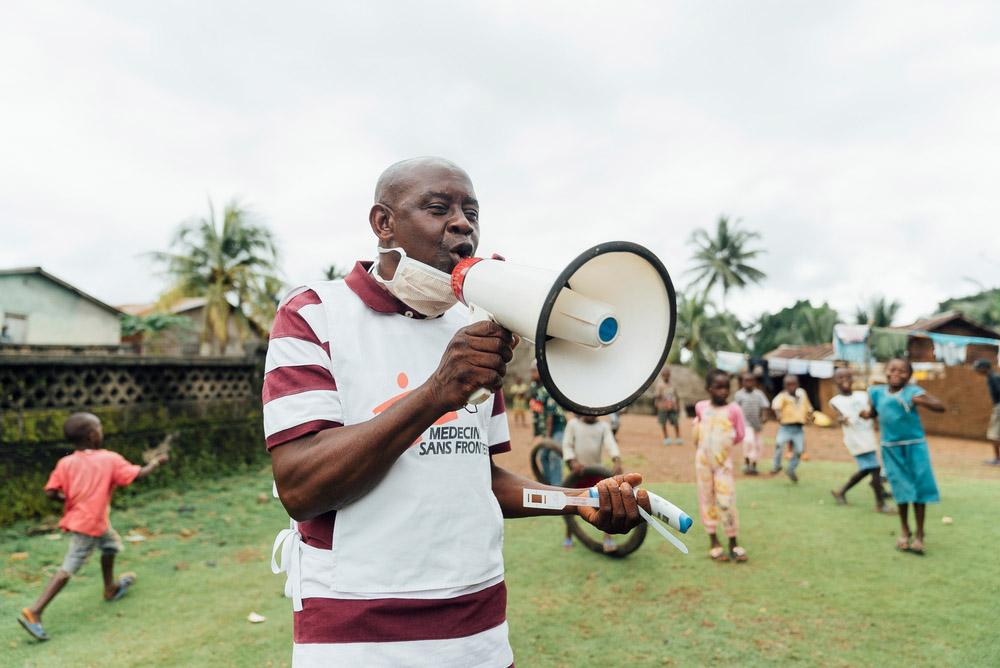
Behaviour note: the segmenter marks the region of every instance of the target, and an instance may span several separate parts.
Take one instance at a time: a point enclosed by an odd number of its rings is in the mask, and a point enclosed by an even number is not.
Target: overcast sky
[[[1000,285],[1000,8],[994,3],[816,3],[378,2],[7,2],[0,7],[0,268],[39,265],[111,304],[152,301],[164,285],[142,253],[165,248],[179,221],[205,213],[209,196],[219,204],[237,196],[270,224],[280,240],[285,278],[292,285],[319,278],[324,266],[375,255],[367,217],[375,178],[388,163],[430,153],[453,159],[470,171],[482,206],[482,253],[500,252],[513,261],[558,268],[592,243],[621,238],[646,244],[660,256],[682,289],[692,231],[727,213],[761,233],[766,284],[729,297],[729,304],[742,318],[788,305],[800,297],[829,302],[847,317],[858,302],[878,291],[904,302],[904,319],[931,312],[939,300],[977,290],[971,281]]]

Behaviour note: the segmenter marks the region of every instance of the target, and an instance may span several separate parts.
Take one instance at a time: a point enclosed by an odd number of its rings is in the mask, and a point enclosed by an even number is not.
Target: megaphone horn
[[[619,410],[639,397],[655,379],[664,364],[674,336],[677,299],[669,274],[658,258],[646,248],[630,242],[618,241],[597,245],[580,254],[560,273],[493,259],[469,258],[460,261],[452,273],[452,287],[458,299],[469,307],[474,319],[491,319],[535,345],[537,366],[541,379],[555,400],[563,407],[580,414],[601,415]],[[490,395],[483,389],[470,397],[470,403],[479,403]]]

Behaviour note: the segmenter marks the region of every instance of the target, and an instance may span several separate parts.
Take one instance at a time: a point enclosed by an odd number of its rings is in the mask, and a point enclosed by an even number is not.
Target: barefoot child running
[[[853,391],[853,374],[849,368],[838,368],[834,374],[834,382],[840,392],[829,401],[842,427],[845,446],[857,462],[858,469],[840,489],[830,491],[838,505],[847,505],[846,492],[867,476],[870,476],[870,483],[875,495],[877,512],[895,512],[894,508],[886,504],[886,492],[881,481],[879,460],[877,454],[877,444],[873,421],[861,417],[861,412],[869,410],[869,400],[867,391]]]
[[[715,368],[706,376],[706,388],[711,399],[698,402],[695,407],[694,438],[697,449],[695,464],[701,522],[710,536],[710,547],[709,556],[715,561],[747,561],[747,551],[737,543],[738,517],[736,508],[732,456],[732,448],[743,440],[745,432],[744,417],[739,405],[727,403],[730,391],[730,374]],[[728,554],[719,541],[717,530],[720,519],[728,540]]]
[[[134,574],[125,574],[116,581],[113,575],[115,555],[122,550],[121,539],[109,523],[109,506],[113,489],[131,484],[134,480],[147,476],[169,458],[162,453],[144,467],[131,464],[118,453],[102,449],[103,431],[99,418],[89,413],[73,413],[64,424],[64,433],[76,452],[59,460],[46,485],[45,492],[51,499],[64,501],[64,514],[58,526],[72,535],[68,551],[63,563],[34,605],[23,609],[17,621],[37,640],[48,640],[47,635],[41,623],[41,617],[45,608],[83,564],[95,548],[100,548],[104,600],[109,601],[120,599],[135,580]]]
[[[946,408],[939,399],[930,395],[921,387],[908,384],[913,372],[909,361],[897,358],[888,361],[885,371],[888,385],[878,385],[869,389],[871,408],[860,415],[864,417],[878,417],[881,434],[882,456],[901,522],[901,534],[896,543],[897,549],[924,555],[924,526],[926,503],[939,503],[940,497],[931,465],[927,442],[918,411],[918,407],[942,413]],[[913,504],[916,523],[916,535],[912,535],[908,521],[909,504]]]

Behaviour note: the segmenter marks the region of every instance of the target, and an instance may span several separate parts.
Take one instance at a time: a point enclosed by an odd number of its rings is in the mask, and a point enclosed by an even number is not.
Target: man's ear
[[[375,203],[370,210],[369,219],[371,228],[381,242],[390,242],[394,240],[394,225],[389,208],[380,203]]]

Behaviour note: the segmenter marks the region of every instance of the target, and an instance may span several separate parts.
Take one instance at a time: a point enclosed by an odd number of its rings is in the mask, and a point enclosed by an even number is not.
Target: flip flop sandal
[[[106,599],[110,602],[118,601],[126,594],[129,587],[135,582],[136,578],[134,574],[126,574],[121,577],[118,582],[118,588],[114,595],[109,599]]]
[[[748,561],[748,556],[746,550],[741,546],[735,546],[730,552],[730,556],[733,561],[739,563]]]
[[[925,554],[924,542],[918,539],[914,539],[910,544],[909,551],[914,554],[922,556]]]
[[[910,537],[899,536],[896,540],[896,550],[905,552],[910,550]]]
[[[709,554],[710,558],[714,561],[723,562],[729,561],[729,558],[724,549],[721,546],[710,549]]]
[[[31,636],[40,641],[47,641],[49,638],[40,621],[36,619],[27,609],[23,609],[17,620],[19,623]]]
[[[847,505],[846,497],[842,494],[840,494],[834,490],[831,490],[831,494],[834,498],[837,505]]]

